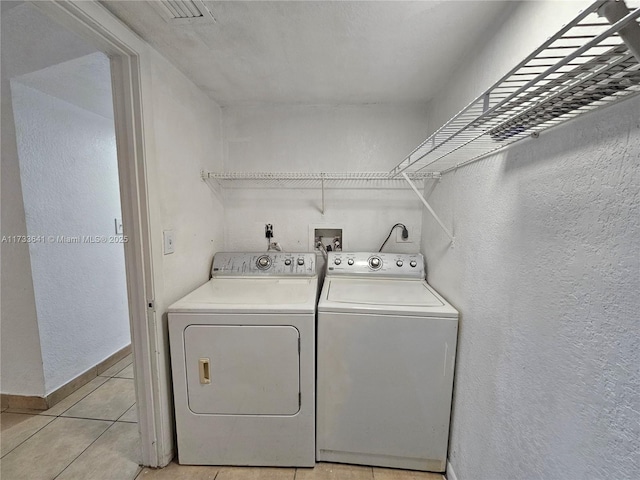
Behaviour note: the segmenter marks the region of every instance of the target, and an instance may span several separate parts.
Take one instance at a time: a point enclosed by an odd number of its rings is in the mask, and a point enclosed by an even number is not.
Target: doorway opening
[[[63,452],[54,452],[44,467],[61,471],[83,467],[77,463],[106,447],[127,457],[122,466],[135,476],[140,464],[154,464],[140,454],[140,431],[149,432],[138,427],[131,335],[138,310],[129,308],[139,297],[146,298],[135,271],[145,268],[144,261],[127,242],[142,242],[129,213],[140,205],[133,205],[129,190],[119,191],[128,181],[128,172],[118,172],[122,140],[116,141],[110,59],[83,38],[61,26],[30,3],[2,1],[2,383],[3,473],[8,475],[12,462],[24,470],[23,456],[51,442],[57,432],[64,437],[82,438],[87,445],[75,444]]]

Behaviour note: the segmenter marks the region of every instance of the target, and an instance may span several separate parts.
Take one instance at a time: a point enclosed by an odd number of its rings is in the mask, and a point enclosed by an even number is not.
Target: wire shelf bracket
[[[402,176],[412,189],[426,208],[436,221],[444,232],[449,238],[451,242],[452,248],[455,242],[455,238],[436,213],[406,173],[402,172],[401,174]]]

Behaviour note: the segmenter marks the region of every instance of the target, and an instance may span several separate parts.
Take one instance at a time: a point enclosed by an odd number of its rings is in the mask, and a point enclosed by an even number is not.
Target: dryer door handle
[[[201,384],[211,384],[210,367],[210,358],[199,358],[199,378]]]

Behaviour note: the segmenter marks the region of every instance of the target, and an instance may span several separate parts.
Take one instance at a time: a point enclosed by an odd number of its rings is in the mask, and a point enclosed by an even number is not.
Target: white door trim
[[[449,459],[447,460],[446,473],[446,479],[449,480],[458,480]]]
[[[141,463],[146,466],[159,467],[164,466],[172,459],[174,452],[172,413],[163,410],[162,396],[168,395],[167,379],[159,375],[157,343],[162,340],[155,309],[153,273],[145,150],[145,133],[143,124],[142,79],[141,59],[149,53],[149,46],[96,1],[47,0],[30,2],[36,7],[64,26],[80,35],[110,57],[111,65],[122,216],[125,234],[129,240],[125,245],[125,256],[129,309],[135,369],[135,376],[141,445]]]

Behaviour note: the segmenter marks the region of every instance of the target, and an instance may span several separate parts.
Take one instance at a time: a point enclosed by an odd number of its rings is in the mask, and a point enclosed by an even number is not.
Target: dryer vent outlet
[[[342,229],[336,228],[316,228],[314,231],[314,250],[320,250],[322,245],[328,251],[342,251],[343,239]]]

